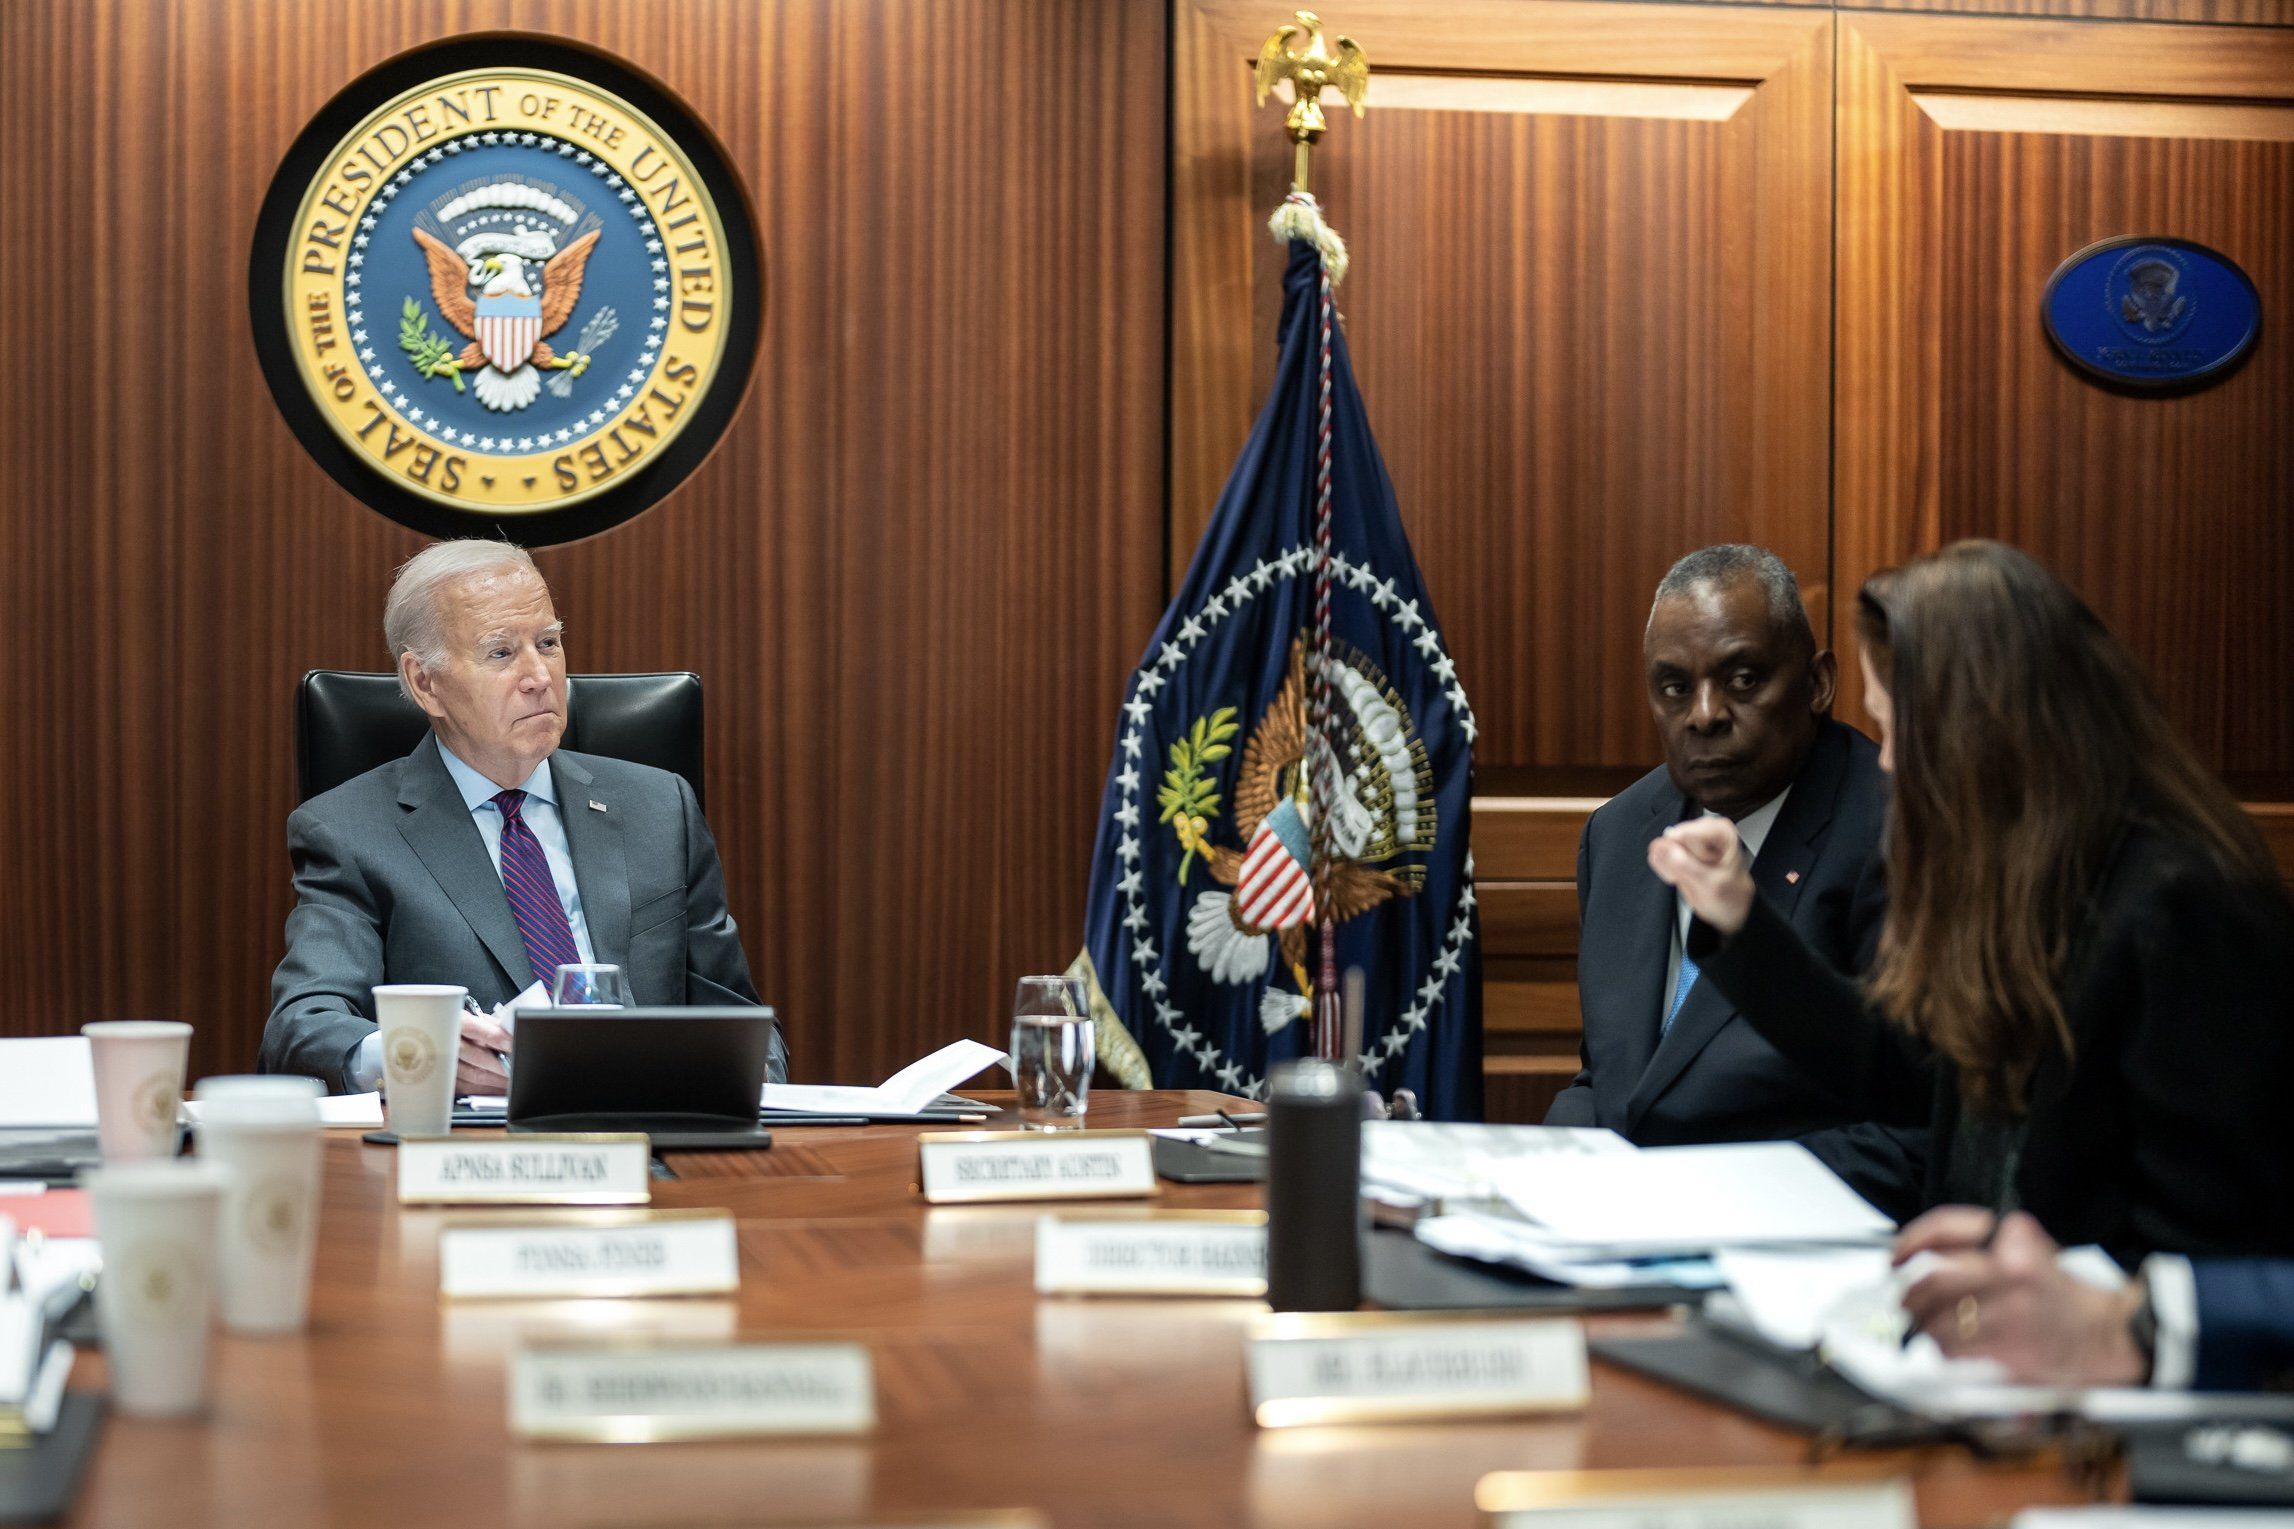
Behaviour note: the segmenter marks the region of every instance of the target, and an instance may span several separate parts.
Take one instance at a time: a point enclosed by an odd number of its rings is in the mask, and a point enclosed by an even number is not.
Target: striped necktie
[[[506,896],[523,941],[535,979],[549,986],[559,966],[579,963],[580,957],[545,852],[521,812],[526,793],[512,788],[491,798],[504,819],[500,842],[500,869]]]

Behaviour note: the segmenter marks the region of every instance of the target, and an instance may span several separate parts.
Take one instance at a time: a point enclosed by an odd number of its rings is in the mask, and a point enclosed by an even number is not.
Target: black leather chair
[[[703,777],[703,704],[700,678],[691,672],[569,676],[569,715],[562,747],[670,770],[685,777],[705,809]],[[296,706],[297,801],[304,801],[390,760],[406,757],[429,729],[427,716],[400,693],[396,674],[313,669],[300,682]]]

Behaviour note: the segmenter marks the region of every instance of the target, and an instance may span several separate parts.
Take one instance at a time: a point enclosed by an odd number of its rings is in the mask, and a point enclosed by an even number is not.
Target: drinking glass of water
[[[1060,975],[1022,977],[1017,985],[1010,1042],[1012,1065],[1022,1128],[1038,1130],[1081,1128],[1095,1059],[1094,1028],[1079,980]]]
[[[551,994],[553,1004],[557,1007],[589,1006],[623,1008],[631,1004],[629,986],[623,969],[618,964],[563,964],[556,969]]]

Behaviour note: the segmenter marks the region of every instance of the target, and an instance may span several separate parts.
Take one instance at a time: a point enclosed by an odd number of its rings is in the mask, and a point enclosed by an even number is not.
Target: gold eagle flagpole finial
[[[1314,12],[1302,10],[1263,43],[1255,68],[1256,101],[1261,106],[1278,83],[1290,82],[1294,98],[1283,124],[1296,146],[1293,191],[1310,192],[1310,158],[1313,145],[1328,129],[1320,98],[1326,88],[1336,88],[1358,118],[1363,114],[1370,70],[1363,50],[1348,36],[1327,37],[1321,20]]]

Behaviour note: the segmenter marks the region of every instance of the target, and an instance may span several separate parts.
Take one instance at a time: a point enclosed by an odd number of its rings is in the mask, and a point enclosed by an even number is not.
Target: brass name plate
[[[739,1289],[738,1252],[732,1215],[719,1209],[649,1212],[595,1211],[493,1224],[446,1227],[439,1238],[441,1292],[449,1299],[603,1298],[717,1294]]]
[[[1173,1295],[1258,1298],[1266,1292],[1266,1216],[1255,1211],[1132,1214],[1075,1214],[1042,1217],[1037,1224],[1035,1280],[1038,1293],[1089,1295]]]
[[[519,1350],[512,1363],[509,1388],[511,1431],[527,1439],[578,1442],[643,1443],[736,1438],[865,1434],[876,1420],[872,1358],[866,1346],[852,1342],[747,1342],[723,1344],[629,1343],[538,1345]]]
[[[1826,1467],[1812,1469],[1746,1468],[1496,1472],[1481,1479],[1475,1499],[1493,1529],[1740,1529],[1751,1523],[1766,1529],[1915,1529],[1918,1517],[1909,1481],[1881,1476],[1873,1469]]]
[[[641,1205],[651,1202],[650,1147],[646,1135],[633,1133],[403,1139],[397,1150],[397,1192],[400,1203],[411,1205]]]
[[[1145,1197],[1158,1192],[1149,1137],[1142,1131],[924,1133],[919,1138],[921,1184],[927,1200],[936,1203]]]
[[[1590,1391],[1583,1325],[1573,1318],[1441,1313],[1277,1313],[1258,1320],[1246,1349],[1250,1396],[1257,1423],[1269,1428],[1335,1423],[1448,1419],[1573,1410],[1584,1407]]]

